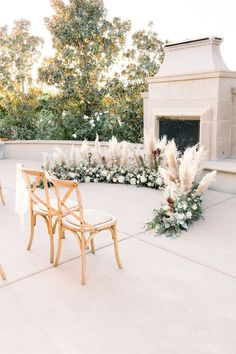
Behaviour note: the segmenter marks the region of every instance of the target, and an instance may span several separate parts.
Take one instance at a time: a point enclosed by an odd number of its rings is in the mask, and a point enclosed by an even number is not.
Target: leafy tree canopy
[[[47,95],[42,89],[34,88],[33,82],[32,69],[38,58],[42,39],[30,34],[30,23],[26,20],[16,21],[10,34],[7,27],[0,27],[0,136],[24,139],[84,139],[93,140],[98,132],[101,140],[109,140],[113,134],[120,140],[124,139],[133,142],[140,142],[143,135],[143,106],[141,94],[147,87],[146,78],[156,74],[163,59],[163,43],[153,29],[152,24],[145,30],[138,31],[132,35],[130,21],[124,21],[119,18],[109,19],[102,0],[50,0],[55,14],[46,19],[46,26],[51,34],[53,46],[55,50],[52,56],[44,59],[39,69],[38,76],[39,82],[53,88]]]
[[[9,33],[8,26],[0,27],[0,83],[1,91],[18,91],[25,92],[32,84],[32,68],[38,58],[43,41],[40,37],[31,35],[30,32],[30,21],[23,19],[15,21],[11,32]]]

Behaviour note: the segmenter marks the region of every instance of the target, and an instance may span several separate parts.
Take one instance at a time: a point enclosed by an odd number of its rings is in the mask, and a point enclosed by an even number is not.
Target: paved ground
[[[84,288],[80,284],[80,252],[75,239],[68,233],[63,243],[62,263],[57,269],[49,265],[49,243],[44,225],[39,222],[32,251],[26,252],[28,228],[22,234],[17,216],[13,211],[15,188],[15,160],[1,160],[0,165],[0,175],[7,206],[0,206],[0,260],[8,277],[6,282],[0,281],[0,354],[7,354],[79,354],[236,354],[236,196],[210,191],[204,197],[205,219],[195,223],[189,232],[176,239],[161,237],[154,237],[153,233],[144,233],[143,224],[151,218],[153,208],[159,205],[162,198],[162,192],[130,186],[101,184],[82,184],[81,188],[85,207],[99,208],[118,216],[119,247],[124,269],[120,271],[116,265],[110,236],[107,232],[99,235],[95,241],[97,251],[95,255],[89,254],[87,258],[87,284]],[[35,166],[38,164],[27,162],[26,166]]]

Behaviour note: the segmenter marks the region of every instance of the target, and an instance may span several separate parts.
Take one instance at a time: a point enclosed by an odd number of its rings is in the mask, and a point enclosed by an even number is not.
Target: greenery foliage
[[[102,0],[51,0],[54,13],[51,17],[46,19],[46,25],[51,35],[54,51],[53,56],[38,61],[41,47],[43,42],[41,38],[30,34],[30,22],[25,20],[16,21],[10,33],[6,26],[0,28],[0,138],[19,139],[58,139],[81,140],[85,139],[93,140],[98,133],[101,140],[108,140],[112,135],[116,135],[119,140],[126,140],[132,142],[141,142],[143,134],[143,108],[141,93],[146,90],[146,78],[157,73],[160,64],[163,59],[163,43],[152,29],[152,24],[145,30],[141,30],[132,34],[130,21],[124,21],[119,18],[109,19]]]
[[[158,235],[164,234],[167,236],[178,236],[182,230],[187,231],[190,225],[192,225],[195,221],[199,220],[203,212],[202,208],[201,195],[197,193],[195,188],[187,193],[180,193],[174,201],[170,196],[160,208],[153,211],[154,215],[152,220],[147,225],[147,229],[154,229]]]
[[[101,182],[123,184],[129,184],[139,186],[147,187],[157,189],[161,189],[164,187],[164,183],[158,171],[154,169],[143,168],[143,167],[138,168],[128,167],[110,166],[104,167],[104,165],[100,165],[88,166],[81,161],[75,165],[76,164],[56,164],[51,172],[59,179],[68,180],[72,180],[76,179],[79,183],[86,182],[94,182],[96,183]]]

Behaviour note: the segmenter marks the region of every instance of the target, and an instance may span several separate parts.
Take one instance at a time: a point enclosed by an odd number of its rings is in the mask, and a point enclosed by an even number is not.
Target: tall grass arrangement
[[[160,140],[156,140],[152,136],[148,138],[148,143],[145,148],[145,152],[139,148],[135,148],[129,143],[125,141],[121,142],[117,141],[116,137],[112,137],[108,143],[108,147],[102,147],[97,135],[94,144],[90,144],[85,139],[80,148],[73,146],[68,157],[58,148],[50,155],[46,153],[43,154],[43,169],[52,173],[57,177],[61,179],[76,179],[80,182],[102,182],[126,184],[141,186],[145,186],[151,188],[160,189],[164,187],[164,181],[159,170],[163,161],[164,151],[167,145],[167,141],[165,137]]]
[[[147,225],[147,229],[154,229],[158,235],[165,234],[168,236],[178,236],[182,230],[187,230],[192,223],[200,218],[203,214],[202,201],[202,195],[209,186],[214,180],[216,175],[216,171],[213,171],[203,176],[203,163],[206,157],[206,153],[203,147],[199,148],[198,145],[190,148],[187,148],[182,155],[180,155],[173,140],[168,143],[164,153],[165,155],[163,166],[159,170],[165,184],[165,201],[159,209],[155,209],[153,218]]]

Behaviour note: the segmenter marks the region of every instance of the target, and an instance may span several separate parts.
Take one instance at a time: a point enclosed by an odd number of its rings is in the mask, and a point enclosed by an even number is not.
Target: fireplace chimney
[[[166,45],[164,49],[165,53],[164,63],[162,64],[158,73],[158,77],[168,76],[173,75],[177,75],[190,74],[204,72],[227,71],[229,70],[223,61],[220,50],[220,46],[222,42],[222,38],[216,37],[208,37],[204,38],[169,44]]]

